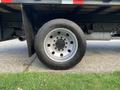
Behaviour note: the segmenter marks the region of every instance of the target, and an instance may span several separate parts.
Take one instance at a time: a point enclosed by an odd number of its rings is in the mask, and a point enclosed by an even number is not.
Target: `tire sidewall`
[[[41,61],[49,67],[51,68],[58,69],[66,69],[71,67],[75,65],[79,62],[81,61],[82,57],[83,57],[86,50],[86,42],[84,34],[82,31],[82,29],[77,25],[71,21],[63,19],[57,19],[55,20],[49,21],[48,23],[44,24],[38,32],[35,39],[35,49],[39,59],[41,60],[39,61]],[[75,55],[74,56],[74,57],[67,61],[63,62],[57,62],[53,60],[50,59],[45,52],[44,47],[44,42],[46,35],[50,32],[56,28],[65,28],[71,31],[72,32],[73,32],[77,39],[78,43],[78,49]]]

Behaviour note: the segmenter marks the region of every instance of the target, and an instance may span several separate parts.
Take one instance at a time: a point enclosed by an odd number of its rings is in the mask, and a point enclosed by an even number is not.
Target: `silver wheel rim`
[[[44,42],[44,49],[47,56],[52,60],[58,62],[64,62],[70,60],[72,58],[73,58],[77,51],[78,47],[78,42],[76,37],[73,32],[72,33],[69,29],[63,28],[57,28],[53,30],[46,35]]]

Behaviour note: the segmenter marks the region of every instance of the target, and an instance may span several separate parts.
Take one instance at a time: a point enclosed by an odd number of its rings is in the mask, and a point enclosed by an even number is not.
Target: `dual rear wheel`
[[[56,20],[52,20],[43,25],[38,32],[35,38],[35,47],[36,53],[38,56],[39,60],[50,68],[58,70],[60,69],[62,70],[71,68],[76,65],[76,64],[80,62],[84,55],[86,50],[86,42],[84,34],[82,30],[78,25],[73,22],[69,20],[63,19],[54,19]]]

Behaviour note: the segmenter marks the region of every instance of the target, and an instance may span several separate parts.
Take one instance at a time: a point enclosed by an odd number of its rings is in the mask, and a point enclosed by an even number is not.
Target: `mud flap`
[[[30,19],[27,11],[24,6],[25,5],[21,5],[22,14],[23,28],[25,31],[25,35],[27,42],[28,49],[29,55],[30,56],[31,56],[35,53],[34,46],[34,40],[35,36],[33,27]]]

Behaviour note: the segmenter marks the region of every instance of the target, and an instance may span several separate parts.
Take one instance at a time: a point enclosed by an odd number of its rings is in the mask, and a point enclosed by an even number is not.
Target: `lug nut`
[[[60,49],[57,50],[60,51]]]

